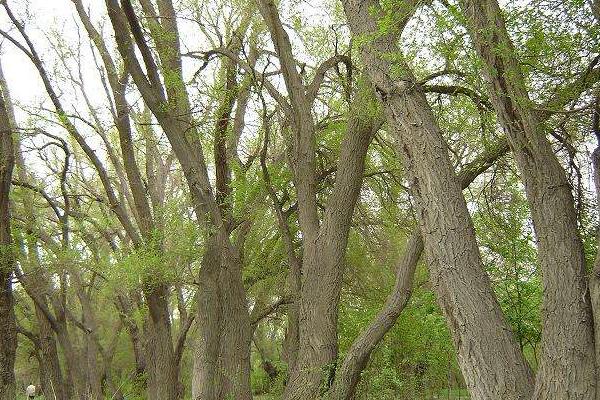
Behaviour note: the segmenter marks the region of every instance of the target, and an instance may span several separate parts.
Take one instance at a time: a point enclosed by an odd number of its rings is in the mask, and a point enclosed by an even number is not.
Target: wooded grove
[[[0,400],[35,398],[50,400],[241,400],[462,399],[485,400],[600,400],[600,0],[0,0]]]

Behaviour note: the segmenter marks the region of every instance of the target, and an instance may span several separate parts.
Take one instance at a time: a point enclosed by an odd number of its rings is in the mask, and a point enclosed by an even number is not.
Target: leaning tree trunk
[[[398,142],[398,151],[402,158],[416,205],[417,217],[423,236],[433,287],[452,334],[462,372],[473,399],[480,400],[530,399],[533,381],[531,372],[503,315],[481,260],[472,222],[440,129],[425,96],[407,65],[398,57],[391,63],[390,54],[400,54],[397,33],[381,32],[373,13],[381,12],[377,1],[345,0],[343,4],[352,34],[371,39],[361,47],[362,59],[384,105],[388,121]],[[391,77],[392,70],[400,74]]]
[[[14,299],[12,291],[12,280],[14,264],[10,226],[9,196],[13,169],[15,162],[13,142],[13,133],[5,100],[7,97],[2,89],[0,92],[0,400],[15,400],[16,390],[14,367],[17,343],[17,337],[16,322],[14,310]]]
[[[349,400],[353,398],[363,370],[366,366],[372,352],[381,340],[394,324],[407,303],[412,292],[412,284],[415,271],[423,250],[423,242],[421,234],[418,230],[409,237],[404,254],[397,267],[396,280],[392,294],[388,297],[382,309],[368,326],[353,343],[336,374],[334,382],[327,395],[327,400]]]
[[[496,0],[462,0],[461,6],[466,16],[474,46],[484,63],[484,72],[490,88],[490,99],[505,130],[525,187],[526,196],[530,205],[538,247],[538,257],[541,265],[543,289],[543,319],[542,352],[535,388],[534,399],[594,399],[597,383],[593,322],[585,272],[585,262],[582,242],[578,230],[574,201],[566,174],[545,135],[544,127],[537,117],[527,91],[524,77],[520,69],[515,50],[508,34],[500,8]]]

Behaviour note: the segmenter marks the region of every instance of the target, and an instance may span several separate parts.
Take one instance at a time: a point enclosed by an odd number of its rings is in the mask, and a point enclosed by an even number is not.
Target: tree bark
[[[197,320],[198,324],[198,332],[195,346],[194,363],[192,375],[192,400],[217,400],[220,379],[218,367],[218,361],[220,346],[220,337],[221,325],[220,310],[221,296],[218,282],[222,256],[217,237],[210,237],[206,245],[199,276]]]
[[[305,86],[299,73],[289,37],[283,26],[275,3],[270,0],[261,0],[257,4],[269,31],[279,59],[290,102],[284,101],[283,107],[293,131],[291,164],[298,201],[298,218],[302,234],[302,276],[298,309],[299,331],[298,352],[284,394],[284,399],[305,399],[316,398],[326,391],[332,383],[336,368],[338,347],[337,329],[338,309],[348,236],[355,204],[359,195],[364,167],[364,161],[372,136],[379,127],[378,116],[362,112],[364,105],[357,102],[352,106],[355,118],[349,118],[347,132],[342,143],[334,188],[327,202],[323,220],[319,220],[317,209],[315,156],[316,152],[315,126],[311,113],[312,105],[325,72],[330,66],[339,62],[339,57],[319,67],[320,72],[310,86]],[[369,102],[371,96],[361,93],[360,99]]]
[[[402,158],[415,202],[420,229],[423,233],[427,258],[430,267],[431,281],[453,337],[458,356],[458,361],[473,399],[530,399],[533,383],[532,374],[504,317],[482,264],[472,222],[437,122],[423,92],[406,64],[402,61],[397,42],[399,38],[398,32],[380,32],[374,15],[382,15],[377,1],[345,0],[343,5],[353,35],[371,38],[361,48],[362,60],[383,102],[389,124],[398,142],[398,151]],[[405,2],[407,15],[411,15],[416,3]],[[398,71],[398,76],[391,77],[390,70]],[[393,55],[395,63],[390,62]]]
[[[149,400],[175,400],[181,397],[178,373],[178,368],[175,358],[171,330],[171,325],[168,301],[169,291],[168,286],[162,283],[156,283],[151,286],[147,285],[144,292],[150,316],[145,332],[146,337],[145,346],[148,379],[147,384],[147,391]]]
[[[594,266],[591,274],[589,280],[590,291],[592,308],[594,316],[595,347],[596,363],[600,363],[600,251],[598,251],[594,262]],[[592,129],[595,135],[597,142],[597,146],[594,150],[591,155],[594,183],[596,194],[597,207],[600,209],[600,95],[596,98],[593,117]],[[597,240],[600,245],[600,232]]]
[[[146,103],[163,129],[182,167],[191,195],[197,217],[203,229],[206,222],[222,238],[220,251],[227,253],[234,250],[229,238],[228,225],[214,196],[198,134],[191,116],[189,99],[183,81],[179,39],[175,13],[171,1],[167,0],[157,1],[162,22],[153,26],[151,31],[164,73],[169,72],[164,87],[159,77],[159,70],[141,29],[139,22],[129,0],[122,0],[121,5],[115,0],[106,0],[109,16],[115,31],[118,48],[127,68]],[[221,306],[231,307],[228,315],[235,315],[239,323],[234,331],[222,333],[229,336],[237,344],[248,343],[248,350],[242,349],[232,356],[240,359],[234,360],[229,357],[225,359],[228,371],[240,371],[240,377],[233,386],[223,382],[228,387],[208,391],[218,395],[235,385],[235,392],[230,394],[236,397],[240,390],[244,390],[243,399],[250,396],[249,386],[243,377],[249,375],[249,359],[244,356],[249,350],[249,338],[243,337],[250,330],[237,328],[247,326],[248,310],[242,310],[239,299],[245,299],[245,294],[240,275],[230,280],[226,278],[230,289],[237,292],[226,294],[236,300],[222,302]],[[135,53],[135,46],[139,49],[147,72],[142,69]],[[209,297],[216,293],[220,289],[213,288],[209,290]],[[201,302],[208,301],[213,304],[214,298],[200,298]],[[234,269],[224,268],[229,272],[242,270],[237,265]],[[210,321],[207,326],[218,326],[218,321]],[[195,378],[207,376],[199,372]],[[210,344],[214,340],[211,333]],[[216,382],[210,378],[209,382]]]
[[[12,246],[10,219],[9,197],[13,170],[15,162],[13,139],[13,129],[7,109],[7,95],[4,88],[0,91],[0,339],[0,400],[15,400],[16,390],[14,367],[17,343],[17,334],[12,287],[13,270],[15,261]]]
[[[543,321],[542,352],[539,370],[536,379],[534,399],[546,399],[550,397],[560,399],[595,399],[597,382],[593,322],[585,272],[585,262],[582,243],[578,230],[576,213],[570,186],[566,174],[546,137],[542,123],[537,117],[528,93],[513,45],[509,37],[500,8],[496,0],[471,1],[465,0],[459,2],[468,22],[468,26],[474,46],[484,63],[483,71],[489,85],[490,99],[505,130],[524,184],[527,198],[530,205],[534,228],[538,245],[538,257],[541,265],[543,289]]]
[[[344,400],[349,400],[353,398],[360,379],[360,375],[365,367],[373,350],[394,324],[407,303],[412,292],[412,284],[415,270],[423,250],[423,242],[421,234],[418,230],[409,239],[404,254],[397,267],[395,286],[392,293],[387,299],[382,309],[368,326],[352,344],[341,366],[336,373],[335,380],[327,395],[327,399]]]
[[[368,147],[374,134],[379,127],[379,113],[361,113],[372,101],[370,94],[371,90],[362,88],[351,109],[347,130],[342,142],[334,187],[327,203],[325,214],[315,241],[303,240],[302,280],[299,313],[300,324],[299,329],[300,336],[297,363],[293,369],[284,395],[286,399],[298,399],[315,398],[328,390],[333,381],[337,367],[338,339],[337,335],[338,311],[347,243],[352,217],[362,183],[365,159]]]

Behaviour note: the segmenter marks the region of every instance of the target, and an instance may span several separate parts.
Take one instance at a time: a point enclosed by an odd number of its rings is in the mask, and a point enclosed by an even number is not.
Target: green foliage
[[[491,186],[483,193],[493,205],[486,203],[486,207],[476,212],[474,216],[474,222],[477,229],[484,261],[491,277],[502,308],[508,321],[512,327],[521,348],[530,350],[530,361],[534,366],[537,362],[536,354],[541,335],[540,309],[542,289],[539,274],[529,209],[528,205],[515,177],[509,174],[505,182],[497,181],[495,186]]]

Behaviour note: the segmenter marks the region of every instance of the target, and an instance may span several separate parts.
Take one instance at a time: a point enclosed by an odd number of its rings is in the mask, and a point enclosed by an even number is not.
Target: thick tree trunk
[[[35,309],[38,325],[40,344],[40,359],[41,363],[40,368],[40,376],[42,383],[42,388],[45,398],[49,399],[64,400],[68,400],[67,394],[65,390],[57,349],[54,330],[39,306],[35,305]]]
[[[12,282],[14,263],[10,225],[9,195],[13,170],[15,162],[13,139],[13,128],[10,120],[6,102],[8,97],[3,88],[0,92],[0,400],[14,400],[16,393],[14,366],[17,343],[17,335],[12,288]]]
[[[531,372],[502,313],[482,264],[472,222],[461,190],[448,155],[448,150],[429,104],[407,65],[399,59],[392,65],[389,54],[400,54],[395,33],[381,33],[372,14],[380,9],[377,1],[345,0],[344,7],[352,33],[357,36],[373,38],[361,48],[363,62],[383,102],[388,120],[398,141],[398,151],[402,158],[416,205],[418,221],[423,234],[431,275],[431,281],[453,337],[460,367],[473,399],[480,400],[530,399],[533,382]],[[391,70],[399,71],[399,76],[390,77]]]
[[[241,400],[251,400],[250,375],[250,346],[252,335],[245,290],[242,279],[240,255],[236,249],[228,248],[224,256],[219,279],[219,289],[221,293],[221,332],[219,362],[219,369],[222,373],[219,399],[235,398]]]
[[[147,339],[145,344],[148,380],[147,381],[147,394],[149,400],[176,400],[181,398],[178,366],[175,360],[171,330],[171,325],[168,301],[169,289],[166,285],[159,283],[145,289],[145,297],[150,316],[145,334]]]
[[[196,345],[192,381],[192,398],[202,400],[217,400],[232,398],[243,400],[251,399],[250,380],[250,352],[251,330],[245,291],[241,277],[241,261],[236,251],[228,247],[228,241],[214,236],[209,239],[203,259],[199,282],[197,321],[201,321]]]
[[[323,240],[320,244],[304,242],[302,295],[300,303],[300,337],[298,355],[295,368],[291,373],[284,397],[286,399],[311,399],[316,398],[327,389],[335,373],[337,356],[337,326],[339,294],[341,287],[341,279],[338,279],[338,269],[342,271],[342,266],[336,263],[332,258],[332,254],[327,254]]]
[[[516,53],[507,32],[497,0],[470,1],[462,0],[461,5],[469,24],[470,33],[477,52],[484,62],[484,73],[490,86],[490,99],[506,132],[525,186],[526,195],[531,208],[533,223],[538,245],[538,257],[542,268],[543,298],[543,321],[542,352],[539,371],[537,375],[534,399],[594,399],[597,381],[592,313],[585,274],[585,264],[582,241],[579,235],[573,197],[565,172],[545,135],[544,128],[537,118],[527,91],[524,78],[519,66]]]
[[[220,305],[219,274],[221,263],[221,253],[216,236],[208,239],[199,274],[198,303],[197,311],[198,331],[195,347],[194,363],[192,375],[192,400],[217,400],[220,379],[217,366],[220,347]]]

